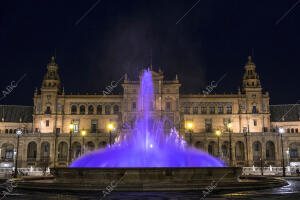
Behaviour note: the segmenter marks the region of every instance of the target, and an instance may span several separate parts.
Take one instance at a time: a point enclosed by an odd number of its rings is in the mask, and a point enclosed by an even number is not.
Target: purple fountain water
[[[206,153],[194,148],[187,146],[185,141],[181,135],[181,138],[175,128],[171,129],[170,134],[165,134],[163,128],[164,120],[156,121],[151,120],[151,108],[154,97],[152,74],[150,70],[145,70],[141,78],[138,106],[139,113],[134,128],[127,133],[121,133],[116,143],[104,149],[96,150],[85,155],[74,161],[69,167],[224,167],[225,165],[222,161],[209,155]]]

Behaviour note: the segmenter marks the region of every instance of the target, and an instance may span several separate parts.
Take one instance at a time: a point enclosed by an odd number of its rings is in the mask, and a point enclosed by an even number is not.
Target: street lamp
[[[113,128],[114,128],[112,123],[109,123],[107,127],[109,131],[109,141],[110,147],[112,144],[112,132]]]
[[[189,142],[192,147],[192,137],[193,123],[191,122],[187,122],[187,127],[189,134]]]
[[[282,136],[284,133],[284,128],[280,127],[278,130],[280,135],[281,141],[281,146],[282,160],[283,175],[284,178],[286,175],[285,170],[284,155],[283,151],[284,153],[283,148],[283,141]]]
[[[230,162],[230,166],[232,166],[232,138],[231,129],[230,128],[232,127],[232,123],[230,122],[229,121],[226,125],[229,132],[229,144],[230,148],[229,152]]]
[[[74,125],[72,121],[69,127],[70,129],[69,144],[69,157],[68,162],[70,165],[71,161],[72,147],[71,142],[72,144],[72,134],[74,129]]]
[[[14,178],[16,178],[18,174],[18,158],[19,144],[19,138],[22,133],[22,131],[23,130],[19,129],[16,131],[17,137],[17,150],[16,154],[15,165]]]
[[[85,145],[84,138],[87,132],[87,131],[83,129],[81,132],[82,138],[83,147],[82,151],[82,155],[84,155],[85,149]]]
[[[218,147],[218,157],[220,157],[220,146],[219,148],[220,141],[221,131],[220,130],[216,130],[216,134],[218,139],[218,145],[217,143]]]

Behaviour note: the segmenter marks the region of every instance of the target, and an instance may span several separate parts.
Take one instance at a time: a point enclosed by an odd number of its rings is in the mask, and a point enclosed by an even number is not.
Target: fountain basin
[[[171,168],[165,167],[167,168],[57,168],[52,170],[56,178],[54,182],[61,184],[82,189],[86,188],[91,189],[103,189],[110,185],[116,185],[115,190],[120,191],[158,191],[181,190],[198,190],[207,186],[212,183],[219,182],[219,184],[230,183],[238,183],[238,179],[242,171],[241,168],[235,167],[195,167]]]
[[[236,167],[187,167],[185,168],[59,168],[51,169],[51,172],[56,176],[47,178],[43,177],[34,180],[28,179],[18,182],[17,188],[38,191],[46,191],[81,193],[91,192],[96,194],[102,196],[103,192],[114,191],[133,191],[137,192],[150,191],[207,191],[208,188],[214,192],[225,192],[263,189],[283,186],[288,184],[282,179],[266,177],[239,177],[243,169]]]

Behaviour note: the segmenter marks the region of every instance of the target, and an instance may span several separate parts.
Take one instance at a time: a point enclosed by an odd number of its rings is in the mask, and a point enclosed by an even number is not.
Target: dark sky
[[[227,73],[214,92],[221,93],[236,92],[241,82],[245,64],[248,55],[253,55],[264,90],[270,92],[271,104],[296,103],[300,98],[299,88],[300,46],[300,3],[286,15],[280,23],[275,23],[299,0],[202,0],[195,6],[196,0],[171,0],[167,1],[159,0],[103,0],[95,6],[96,0],[76,1],[46,0],[2,1],[0,5],[0,59],[1,73],[0,86],[1,94],[12,81],[16,81],[25,74],[27,75],[11,93],[1,100],[0,104],[13,104],[32,105],[33,92],[35,87],[40,87],[50,57],[56,53],[60,77],[67,93],[102,92],[112,81],[116,81],[126,72],[132,80],[137,77],[138,69],[147,66],[151,63],[151,48],[154,69],[161,68],[168,79],[173,79],[177,73],[183,86],[182,90],[186,93],[200,93],[213,80],[217,81],[221,76]],[[177,21],[186,14],[182,21]],[[114,92],[120,91],[120,86]],[[186,12],[193,7],[192,11]]]

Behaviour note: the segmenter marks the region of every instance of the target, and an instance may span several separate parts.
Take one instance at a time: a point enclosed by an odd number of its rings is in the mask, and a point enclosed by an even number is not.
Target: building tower
[[[60,78],[58,74],[58,66],[55,61],[55,57],[53,55],[51,59],[47,66],[47,71],[42,82],[41,91],[40,96],[36,90],[34,97],[34,103],[35,107],[34,112],[34,128],[36,132],[47,133],[54,133],[56,129],[57,113],[57,99],[59,94],[61,94],[61,85]]]

